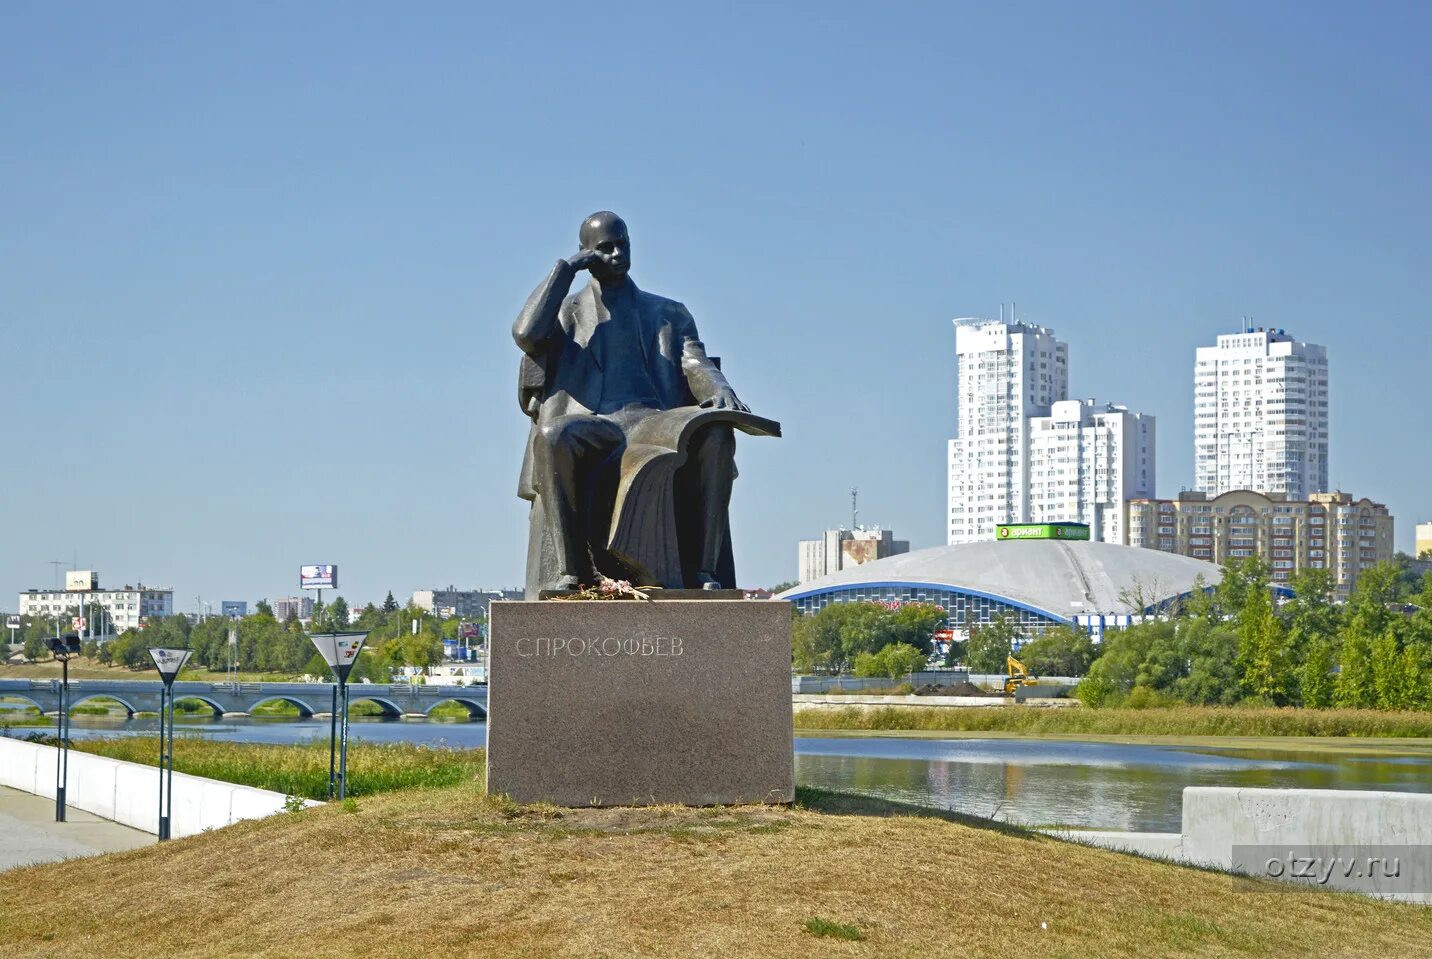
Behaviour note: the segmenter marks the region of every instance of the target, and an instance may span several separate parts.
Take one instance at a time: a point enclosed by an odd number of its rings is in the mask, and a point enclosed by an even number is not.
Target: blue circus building
[[[775,597],[791,601],[801,613],[811,614],[835,602],[877,602],[895,607],[906,603],[933,603],[945,609],[956,635],[966,639],[969,627],[988,624],[1003,613],[1014,619],[1027,639],[1054,625],[1076,625],[1100,639],[1106,629],[1124,627],[1140,617],[1156,613],[1202,586],[1209,589],[1222,579],[1221,569],[1214,563],[1159,551],[1088,540],[1066,539],[1061,535],[1044,538],[1010,538],[925,549],[854,566],[799,585]]]

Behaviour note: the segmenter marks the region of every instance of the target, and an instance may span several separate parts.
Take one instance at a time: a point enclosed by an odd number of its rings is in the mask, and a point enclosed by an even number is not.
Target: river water
[[[796,740],[796,771],[798,784],[863,794],[1025,824],[1145,831],[1180,831],[1182,788],[1192,785],[1366,789],[1432,792],[1432,749],[1378,740],[1373,752],[1331,743],[1312,747],[1262,745],[1256,749],[1024,738],[940,738],[799,735]],[[362,742],[406,742],[463,748],[484,746],[487,726],[481,722],[354,718],[349,732],[358,749]],[[289,743],[328,738],[327,719],[234,717],[218,719],[178,718],[181,733],[242,742]],[[73,718],[73,737],[155,733],[154,718],[123,720],[83,716]]]

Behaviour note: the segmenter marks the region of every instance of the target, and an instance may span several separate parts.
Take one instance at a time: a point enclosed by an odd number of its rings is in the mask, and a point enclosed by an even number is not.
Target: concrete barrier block
[[[0,784],[34,794],[36,779],[36,765],[40,752],[33,744],[5,737],[0,737]]]
[[[158,830],[158,798],[159,776],[157,767],[148,767],[123,762],[116,771],[115,804],[114,821],[156,834]]]
[[[107,819],[114,819],[116,779],[119,763],[115,760],[81,753],[72,750],[70,754],[69,778],[67,788],[67,802],[76,808],[83,809]]]
[[[1243,789],[1223,787],[1186,787],[1183,796],[1183,829],[1185,853],[1189,861],[1230,868],[1233,845],[1289,844],[1296,845],[1432,845],[1432,794],[1344,790],[1286,789]]]

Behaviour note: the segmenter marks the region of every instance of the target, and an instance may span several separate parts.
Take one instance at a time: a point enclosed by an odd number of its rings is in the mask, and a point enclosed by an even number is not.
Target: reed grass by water
[[[224,742],[180,735],[174,746],[174,763],[176,771],[313,799],[327,799],[329,748],[327,741],[286,745]],[[483,749],[447,749],[404,743],[376,744],[365,742],[356,748],[351,745],[348,756],[348,793],[360,796],[402,789],[448,787],[480,778],[485,765]],[[73,741],[73,748],[129,762],[157,764],[158,737],[116,737]]]
[[[1432,737],[1432,715],[1425,712],[1394,712],[1377,710],[1178,706],[1151,709],[1091,708],[1055,708],[1024,706],[986,707],[852,707],[808,707],[795,712],[795,727],[800,730],[1017,732],[1035,734],[1224,736],[1385,737]]]

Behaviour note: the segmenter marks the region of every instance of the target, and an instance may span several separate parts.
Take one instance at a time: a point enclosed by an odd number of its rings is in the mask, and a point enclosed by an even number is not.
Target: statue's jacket
[[[519,483],[519,496],[530,501],[540,492],[533,485],[533,447],[540,429],[559,417],[572,414],[610,413],[601,401],[609,386],[603,357],[601,328],[610,323],[636,324],[634,340],[641,346],[644,369],[661,410],[696,405],[729,388],[719,368],[707,355],[690,312],[679,302],[640,290],[629,278],[604,308],[591,282],[575,294],[567,295],[577,272],[562,259],[531,295],[513,326],[514,339],[525,355],[519,381],[519,404],[533,421]]]

